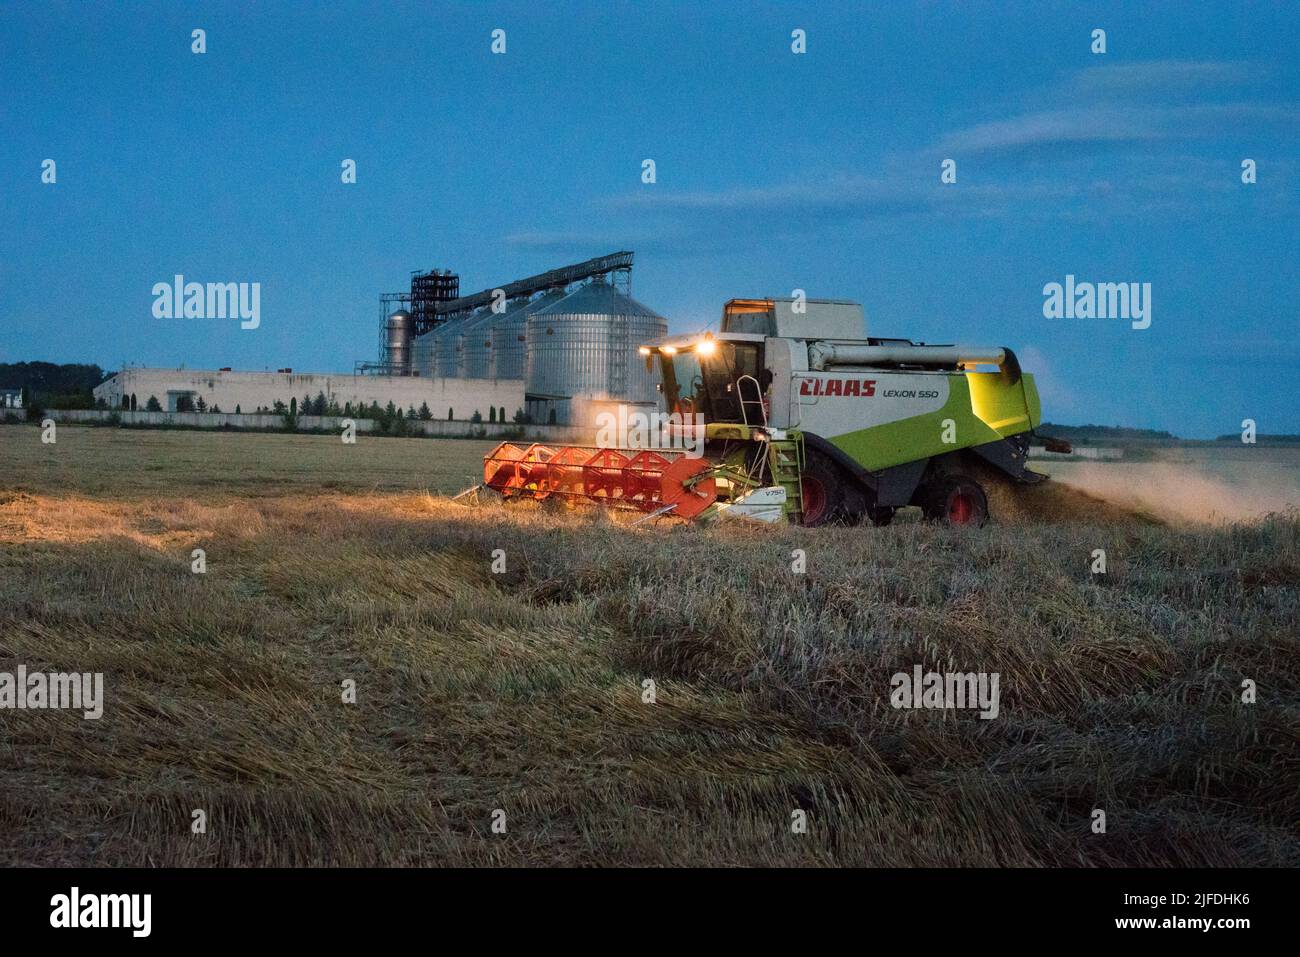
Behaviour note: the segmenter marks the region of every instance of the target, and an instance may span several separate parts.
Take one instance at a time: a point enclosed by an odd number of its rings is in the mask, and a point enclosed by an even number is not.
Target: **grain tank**
[[[525,388],[528,411],[535,421],[575,425],[576,399],[636,403],[655,403],[655,377],[638,354],[640,344],[667,335],[667,320],[598,277],[526,318],[526,363]]]

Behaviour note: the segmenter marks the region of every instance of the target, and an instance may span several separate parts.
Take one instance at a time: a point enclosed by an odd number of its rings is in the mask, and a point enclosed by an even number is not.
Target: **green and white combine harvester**
[[[815,526],[831,523],[888,523],[898,508],[918,505],[928,519],[955,525],[982,525],[989,517],[988,499],[980,477],[995,476],[1010,483],[1035,484],[1047,478],[1026,468],[1031,436],[1041,420],[1040,400],[1031,375],[1023,373],[1013,352],[1005,347],[924,344],[902,339],[862,338],[864,318],[860,304],[834,300],[736,299],[725,305],[720,331],[644,344],[639,350],[651,368],[657,360],[661,376],[659,409],[649,409],[671,424],[667,449],[501,444],[485,457],[483,488],[504,496],[639,509],[648,515],[700,519],[729,515]],[[1049,451],[1069,453],[1067,443],[1039,436]]]

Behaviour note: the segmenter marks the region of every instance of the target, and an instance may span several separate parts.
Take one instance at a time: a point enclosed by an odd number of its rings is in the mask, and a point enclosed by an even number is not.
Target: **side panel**
[[[771,383],[791,382],[792,369],[791,356],[791,340],[769,337],[764,340],[764,365],[772,374]],[[769,389],[768,398],[770,407],[769,416],[770,424],[778,428],[790,428],[797,427],[799,422],[799,407],[795,396],[784,394],[774,385]]]
[[[1038,393],[1031,376],[1022,374],[1020,381],[1013,386],[1008,386],[1000,373],[967,373],[966,378],[970,387],[972,410],[977,417],[1002,436],[1018,433],[1034,428],[1040,423],[1041,415]]]
[[[1038,421],[1037,394],[1027,376],[1012,385],[997,373],[906,373],[878,370],[795,373],[791,387],[799,403],[801,430],[823,436],[867,469],[873,471],[993,441],[1031,429]]]
[[[832,300],[806,300],[801,305],[801,311],[795,312],[793,301],[786,299],[773,300],[775,323],[775,335],[788,338],[809,339],[815,338],[861,340],[867,336],[864,312],[861,304],[848,301]]]

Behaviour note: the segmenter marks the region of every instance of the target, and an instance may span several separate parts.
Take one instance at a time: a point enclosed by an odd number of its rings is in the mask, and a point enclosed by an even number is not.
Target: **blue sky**
[[[0,4],[0,359],[341,371],[377,353],[378,293],[406,288],[412,268],[452,267],[470,291],[620,248],[637,252],[632,292],[682,331],[715,321],[726,298],[791,293],[861,300],[873,335],[1010,345],[1040,378],[1048,419],[1161,428],[1196,437],[1235,431],[1248,416],[1265,432],[1300,432],[1300,216],[1300,3],[1065,4],[536,3],[309,4]],[[151,288],[179,273],[192,280],[261,282],[261,328],[243,331],[235,321],[154,319]],[[1043,287],[1068,275],[1094,282],[1151,282],[1152,326],[1138,332],[1122,321],[1043,318]],[[357,184],[339,183],[342,159],[357,160]],[[1258,183],[1241,184],[1241,159],[1258,162]],[[190,53],[190,31],[207,30],[207,53]],[[507,54],[490,53],[492,29],[506,29]],[[957,161],[957,184],[940,183],[940,162]],[[1106,29],[1107,54],[1090,52],[1092,29]],[[57,160],[57,184],[41,184],[43,159]],[[793,29],[807,31],[807,54],[791,53]],[[640,182],[644,158],[656,161],[657,183]]]

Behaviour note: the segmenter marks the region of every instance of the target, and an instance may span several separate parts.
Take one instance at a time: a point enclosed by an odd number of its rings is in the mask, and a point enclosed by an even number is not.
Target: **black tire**
[[[926,519],[950,525],[981,527],[987,523],[989,516],[987,497],[982,486],[972,478],[958,474],[943,475],[925,490],[922,507]]]
[[[892,521],[895,515],[896,509],[891,507],[876,506],[868,509],[864,514],[863,521],[868,521],[876,527],[881,527],[888,526]]]
[[[803,505],[802,524],[808,527],[817,527],[846,521],[849,501],[853,496],[847,480],[838,466],[827,455],[808,447],[801,480]]]

